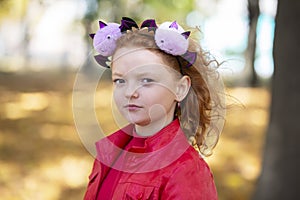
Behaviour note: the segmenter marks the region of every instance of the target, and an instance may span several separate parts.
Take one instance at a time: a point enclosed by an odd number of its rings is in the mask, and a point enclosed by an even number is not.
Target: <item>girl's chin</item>
[[[151,118],[147,115],[133,115],[135,114],[127,115],[129,114],[125,115],[125,117],[129,123],[140,126],[147,126],[151,124],[152,123],[157,123],[157,121],[164,122],[166,121],[166,117],[156,116],[152,118]]]
[[[140,126],[145,126],[150,124],[151,122],[151,121],[148,117],[147,119],[143,118],[131,117],[126,117],[127,121],[132,124]]]
[[[150,124],[150,121],[144,121],[136,120],[134,121],[132,120],[128,121],[132,124],[140,126],[146,126]]]

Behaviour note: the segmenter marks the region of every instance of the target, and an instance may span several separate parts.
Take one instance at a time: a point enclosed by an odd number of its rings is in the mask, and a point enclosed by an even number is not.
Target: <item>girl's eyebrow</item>
[[[115,72],[111,75],[114,76],[123,76],[123,74],[118,72]]]
[[[144,72],[137,73],[138,76],[144,76],[151,75],[151,72],[146,72],[148,71]]]
[[[148,77],[149,78],[156,78],[156,79],[160,77],[160,75],[158,74],[153,73],[153,72],[146,71],[144,72],[137,73],[137,75],[136,76],[140,78]]]

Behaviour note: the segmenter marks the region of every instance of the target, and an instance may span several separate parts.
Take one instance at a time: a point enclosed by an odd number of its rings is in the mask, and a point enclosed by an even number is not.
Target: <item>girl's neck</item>
[[[169,117],[164,120],[160,120],[154,121],[150,123],[147,125],[143,126],[135,125],[135,130],[138,136],[145,137],[153,136],[154,135],[162,129],[173,121],[173,117],[171,118]]]

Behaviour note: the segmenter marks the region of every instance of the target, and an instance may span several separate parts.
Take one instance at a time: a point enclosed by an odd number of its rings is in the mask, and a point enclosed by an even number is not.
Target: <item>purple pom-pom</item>
[[[98,52],[103,56],[111,56],[113,53],[116,47],[116,40],[122,35],[119,27],[120,25],[116,23],[109,23],[105,26],[106,25],[101,26],[94,36],[93,41],[93,45],[97,52]]]
[[[187,52],[188,48],[188,42],[187,38],[183,35],[181,34],[185,32],[182,27],[176,24],[176,27],[174,27],[174,21],[173,23],[169,22],[164,22],[164,23],[160,25],[156,31],[155,36],[155,41],[158,47],[162,50],[169,54],[174,55],[174,56],[181,55]]]

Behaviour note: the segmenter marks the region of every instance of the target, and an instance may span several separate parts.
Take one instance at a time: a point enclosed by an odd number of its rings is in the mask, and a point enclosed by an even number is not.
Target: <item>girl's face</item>
[[[129,122],[139,126],[145,126],[153,124],[156,122],[160,121],[166,124],[172,121],[173,119],[176,102],[176,87],[178,80],[179,80],[174,71],[165,65],[159,55],[146,49],[122,48],[117,50],[113,57],[112,68],[112,78],[114,86],[114,100],[120,112]]]

